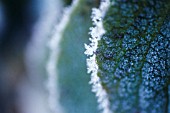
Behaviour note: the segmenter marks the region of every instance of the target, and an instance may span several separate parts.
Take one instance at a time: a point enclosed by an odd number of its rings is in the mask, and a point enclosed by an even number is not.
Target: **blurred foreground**
[[[0,101],[0,113],[51,113],[48,103],[48,91],[46,85],[47,79],[47,75],[45,67],[47,62],[46,62],[48,55],[47,46],[46,46],[49,39],[51,37],[50,34],[54,27],[58,21],[62,11],[63,4],[58,0],[19,0],[15,1],[9,0],[2,0],[0,3]],[[71,3],[71,0],[67,0],[65,5]]]

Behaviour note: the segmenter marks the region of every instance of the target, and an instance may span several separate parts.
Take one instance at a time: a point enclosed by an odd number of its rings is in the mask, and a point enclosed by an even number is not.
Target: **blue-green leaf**
[[[98,65],[98,70],[97,74],[103,87],[107,94],[107,97],[110,103],[109,109],[114,113],[168,113],[169,96],[168,95],[168,86],[170,82],[170,12],[170,1],[168,0],[128,0],[111,0],[110,6],[103,20],[104,30],[105,28],[105,33],[98,42],[97,50],[93,52],[96,57],[96,61]]]
[[[64,109],[65,113],[98,113],[97,107],[97,103],[94,95],[91,91],[90,86],[88,83],[90,79],[89,75],[86,72],[85,56],[83,55],[84,49],[84,45],[88,40],[88,32],[90,25],[91,27],[91,22],[90,15],[91,9],[94,5],[94,2],[92,2],[84,0],[79,0],[79,2],[72,14],[69,20],[68,24],[65,29],[60,43],[60,53],[57,65],[58,75],[59,79],[60,97],[60,101],[61,105]]]

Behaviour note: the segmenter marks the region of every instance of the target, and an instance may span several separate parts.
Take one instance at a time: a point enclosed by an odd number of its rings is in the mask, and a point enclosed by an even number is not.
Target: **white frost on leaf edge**
[[[49,94],[48,100],[50,109],[52,113],[64,113],[64,111],[62,107],[59,102],[60,97],[59,92],[60,92],[57,81],[58,81],[58,75],[56,65],[58,61],[58,59],[60,52],[60,48],[59,44],[62,38],[63,33],[66,27],[69,22],[71,15],[72,14],[74,10],[77,6],[79,2],[79,0],[73,0],[73,1],[70,7],[66,7],[64,10],[63,14],[60,21],[59,22],[56,26],[53,33],[51,34],[53,34],[49,42],[48,43],[49,51],[49,56],[46,67],[47,73],[48,74],[47,87]]]
[[[105,32],[102,21],[103,17],[104,19],[105,14],[107,11],[110,5],[110,0],[102,0],[99,9],[95,8],[92,9],[92,19],[94,27],[92,27],[90,28],[91,32],[90,31],[91,38],[89,38],[89,39],[91,43],[89,45],[85,44],[85,49],[87,50],[83,53],[90,57],[87,59],[87,72],[90,73],[91,73],[91,81],[88,83],[92,84],[92,91],[95,92],[97,97],[98,97],[99,109],[103,110],[102,111],[102,113],[111,113],[113,112],[109,109],[110,105],[110,104],[107,93],[103,88],[101,84],[100,78],[97,75],[98,70],[98,66],[96,62],[96,56],[95,54],[97,49],[98,43],[102,36]]]

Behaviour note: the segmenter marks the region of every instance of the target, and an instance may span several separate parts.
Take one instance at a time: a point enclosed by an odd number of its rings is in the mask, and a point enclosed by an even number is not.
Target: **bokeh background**
[[[57,1],[53,0],[1,0],[0,3],[0,113],[47,113],[48,109],[47,105],[44,105],[46,100],[47,95],[44,86],[45,76],[45,72],[39,70],[43,67],[36,66],[41,63],[44,58],[43,42],[47,36],[48,32],[52,29],[52,24],[56,18],[58,5]],[[40,56],[41,60],[37,60],[39,54]],[[37,51],[37,54],[34,52]]]
[[[48,103],[48,91],[46,86],[47,78],[46,66],[49,53],[47,43],[52,36],[52,32],[56,24],[60,21],[62,12],[65,6],[69,6],[72,2],[72,0],[1,0],[0,3],[0,113],[51,113]],[[60,57],[59,64],[55,65],[59,70],[59,75],[63,75],[59,80],[59,84],[61,91],[61,95],[60,103],[64,108],[66,113],[98,113],[96,100],[95,96],[91,91],[91,86],[87,83],[90,79],[90,75],[86,75],[85,55],[83,55],[84,49],[84,43],[88,43],[88,37],[89,27],[92,26],[90,18],[91,12],[91,8],[99,6],[99,0],[80,0],[79,6],[77,10],[72,16],[71,21],[75,24],[69,24],[64,35],[61,43],[61,47],[62,51]],[[78,38],[72,39],[75,37],[80,37]]]

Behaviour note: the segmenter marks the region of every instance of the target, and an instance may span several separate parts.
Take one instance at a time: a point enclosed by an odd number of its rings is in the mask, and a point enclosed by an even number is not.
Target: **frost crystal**
[[[74,0],[71,6],[66,8],[65,8],[64,12],[60,21],[56,27],[54,31],[53,35],[48,45],[50,50],[50,54],[48,60],[46,70],[47,68],[48,77],[48,81],[47,85],[49,92],[49,102],[50,108],[52,113],[63,113],[63,110],[61,106],[60,107],[59,99],[60,97],[58,91],[59,93],[59,89],[57,85],[57,81],[58,77],[56,68],[56,64],[58,61],[58,57],[60,53],[59,44],[59,43],[61,39],[63,34],[62,34],[66,27],[69,21],[71,15],[75,8],[76,7],[77,7],[79,0]]]
[[[109,108],[109,102],[107,94],[105,90],[101,84],[100,78],[99,78],[97,74],[98,72],[98,66],[96,62],[96,57],[95,53],[97,52],[96,49],[97,51],[98,42],[101,38],[101,37],[105,32],[102,21],[108,8],[110,4],[110,1],[108,0],[106,0],[101,2],[99,9],[93,8],[92,11],[92,19],[94,27],[92,27],[90,28],[91,32],[90,31],[91,38],[89,40],[92,42],[89,45],[85,44],[86,51],[85,52],[86,55],[90,57],[87,60],[87,68],[88,73],[91,73],[91,79],[90,84],[92,84],[92,91],[95,92],[97,97],[98,97],[99,107],[99,108],[103,110],[103,113],[111,113],[110,109]]]

